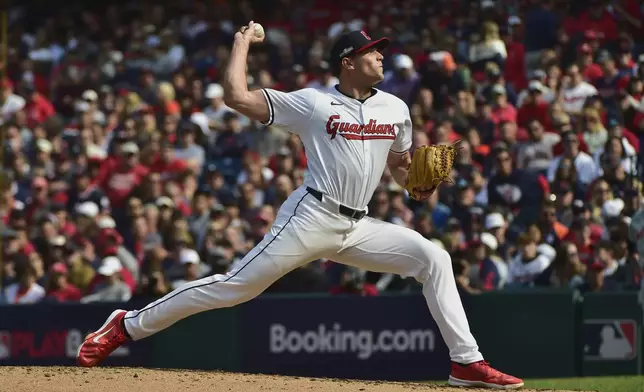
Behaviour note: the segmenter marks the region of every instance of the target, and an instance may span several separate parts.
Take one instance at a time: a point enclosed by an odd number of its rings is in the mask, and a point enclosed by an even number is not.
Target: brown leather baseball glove
[[[421,146],[414,151],[408,173],[408,180],[405,188],[409,193],[411,197],[417,200],[422,200],[428,192],[432,192],[443,182],[454,183],[450,176],[457,150],[455,146],[458,142],[451,145],[437,145]]]

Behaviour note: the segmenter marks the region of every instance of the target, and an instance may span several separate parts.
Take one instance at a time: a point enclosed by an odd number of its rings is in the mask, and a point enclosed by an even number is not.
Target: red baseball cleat
[[[108,318],[101,328],[87,336],[84,342],[80,345],[77,355],[77,361],[80,366],[85,367],[92,367],[97,365],[111,354],[115,350],[127,340],[122,324],[122,320],[127,312],[124,310],[115,310]]]
[[[493,368],[486,361],[479,361],[470,364],[464,365],[452,362],[451,373],[449,377],[448,384],[452,386],[471,387],[479,387],[497,389],[519,389],[525,384],[521,379],[505,374]]]

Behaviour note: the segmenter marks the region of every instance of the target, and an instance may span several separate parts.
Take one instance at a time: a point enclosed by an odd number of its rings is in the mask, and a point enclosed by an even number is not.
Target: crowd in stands
[[[642,203],[640,146],[644,139],[644,2],[636,0],[511,0],[362,0],[346,3],[327,0],[224,1],[203,2],[69,2],[68,6],[38,9],[17,6],[10,9],[7,58],[0,87],[0,122],[4,136],[2,182],[2,260],[0,266],[0,303],[23,304],[45,301],[127,301],[134,297],[158,298],[188,281],[229,270],[269,231],[279,206],[307,175],[307,160],[298,137],[275,126],[267,127],[225,107],[221,82],[235,31],[250,20],[263,23],[267,40],[250,51],[247,77],[250,89],[265,87],[288,91],[306,87],[331,90],[338,81],[324,59],[334,39],[345,30],[363,29],[373,37],[390,36],[392,43],[385,53],[386,78],[378,87],[408,102],[413,123],[413,146],[461,141],[451,184],[445,183],[425,202],[414,201],[385,172],[368,208],[370,216],[414,229],[452,254],[456,282],[464,295],[514,288],[548,287],[581,291],[636,290],[641,286],[642,266],[630,222]],[[418,283],[400,277],[357,270],[323,258],[293,271],[270,287],[268,292],[322,292],[362,295],[419,290]]]

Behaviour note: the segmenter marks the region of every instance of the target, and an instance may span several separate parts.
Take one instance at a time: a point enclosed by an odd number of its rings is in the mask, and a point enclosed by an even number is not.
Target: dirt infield
[[[100,368],[86,369],[74,367],[0,367],[0,392],[74,392],[78,391],[105,392],[127,391],[148,392],[173,392],[178,391],[201,392],[253,392],[257,391],[312,392],[322,391],[329,392],[400,392],[404,391],[459,392],[483,391],[478,389],[449,388],[441,385],[414,383],[373,382],[276,376],[178,370],[158,370],[135,368]],[[521,389],[526,392],[537,390]]]

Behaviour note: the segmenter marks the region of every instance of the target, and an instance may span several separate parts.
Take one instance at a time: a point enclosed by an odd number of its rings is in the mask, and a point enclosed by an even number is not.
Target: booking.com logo
[[[294,354],[302,352],[311,353],[356,353],[357,358],[365,360],[371,357],[376,352],[414,352],[433,351],[435,346],[435,333],[431,330],[383,330],[376,332],[369,330],[343,330],[339,323],[329,328],[322,324],[318,325],[317,329],[304,331],[290,331],[282,324],[272,324],[270,328],[270,352],[274,354],[281,354],[286,352]]]

